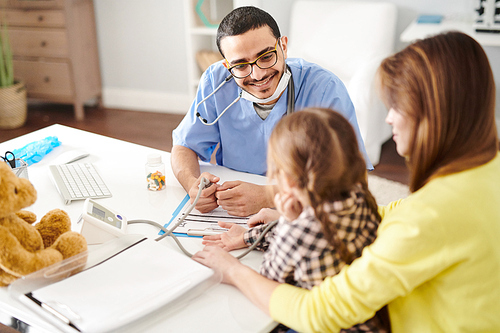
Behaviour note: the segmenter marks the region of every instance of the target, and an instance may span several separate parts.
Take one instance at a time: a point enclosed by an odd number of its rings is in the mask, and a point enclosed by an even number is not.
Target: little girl
[[[366,165],[359,151],[355,134],[349,122],[338,113],[333,110],[310,108],[285,117],[277,124],[270,137],[268,145],[268,179],[276,181],[278,192],[275,196],[275,204],[281,216],[278,223],[265,237],[256,249],[266,250],[259,273],[271,279],[309,289],[321,283],[325,277],[339,273],[342,267],[361,255],[363,248],[374,241],[380,220],[375,199],[368,190],[366,175]],[[204,244],[221,246],[228,251],[252,245],[264,230],[265,224],[248,229],[235,225],[220,223],[222,227],[230,228],[228,232],[220,235],[204,237]],[[377,315],[363,324],[359,324],[344,332],[384,332],[385,318]]]

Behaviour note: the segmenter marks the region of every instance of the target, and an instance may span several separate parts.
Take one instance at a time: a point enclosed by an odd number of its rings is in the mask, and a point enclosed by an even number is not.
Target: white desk
[[[410,43],[418,39],[426,38],[443,32],[455,30],[456,31],[460,31],[472,37],[482,45],[485,46],[500,46],[500,34],[490,33],[476,33],[471,21],[461,21],[444,18],[441,23],[437,24],[429,23],[417,23],[415,19],[403,32],[400,36],[400,42]]]
[[[73,230],[80,230],[76,224],[83,207],[83,201],[77,201],[65,206],[49,176],[48,166],[57,162],[57,158],[61,153],[73,149],[87,149],[91,155],[80,162],[93,162],[114,196],[99,200],[102,204],[123,214],[128,220],[137,219],[147,219],[155,221],[163,225],[169,221],[174,210],[186,194],[170,170],[170,153],[59,125],[53,125],[14,139],[0,143],[0,152],[20,148],[31,142],[43,139],[48,136],[57,136],[62,143],[38,163],[28,167],[29,178],[38,193],[38,198],[35,204],[27,209],[37,214],[38,220],[51,209],[59,208],[68,212],[73,224]],[[221,284],[210,289],[188,304],[181,307],[173,313],[164,314],[160,312],[124,329],[120,329],[120,332],[246,332],[269,332],[276,325],[271,318],[258,309],[237,290],[231,286]],[[57,329],[43,321],[35,314],[11,297],[5,288],[0,288],[0,311],[19,319],[34,327],[37,332],[57,332]],[[147,154],[159,151],[167,168],[166,177],[167,187],[165,191],[153,192],[146,190],[145,167]],[[265,177],[236,172],[219,166],[203,164],[202,170],[221,176],[222,181],[239,179],[265,185]],[[129,225],[128,233],[139,233],[155,239],[159,231],[151,225]],[[180,238],[187,250],[193,253],[203,248],[199,238]],[[242,259],[243,263],[255,269],[259,267],[262,257],[261,253],[255,252]],[[167,237],[160,242],[180,252],[173,240]]]

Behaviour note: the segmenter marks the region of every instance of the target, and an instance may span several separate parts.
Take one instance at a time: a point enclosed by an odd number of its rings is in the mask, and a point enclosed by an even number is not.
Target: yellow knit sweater
[[[383,219],[378,230],[378,237],[374,243],[364,249],[362,256],[333,277],[326,278],[323,283],[310,291],[282,284],[273,292],[270,302],[270,311],[273,319],[301,332],[334,332],[366,320],[387,303],[393,332],[500,332],[500,154],[493,160],[479,167],[434,179],[404,200],[400,200],[380,209]]]

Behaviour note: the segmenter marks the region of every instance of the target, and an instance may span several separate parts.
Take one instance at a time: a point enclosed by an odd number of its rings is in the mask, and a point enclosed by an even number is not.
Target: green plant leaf
[[[0,37],[0,87],[6,87],[10,86],[14,84],[13,56],[8,35],[7,25],[4,20],[1,28]]]
[[[3,34],[3,29],[2,32],[0,34],[0,87],[4,87],[8,84],[6,84],[7,80],[7,75],[5,66],[4,55],[4,49],[3,45],[4,45],[3,39],[4,41]]]

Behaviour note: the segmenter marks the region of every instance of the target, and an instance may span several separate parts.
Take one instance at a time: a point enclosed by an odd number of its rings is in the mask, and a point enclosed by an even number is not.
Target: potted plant
[[[25,87],[23,83],[15,80],[14,78],[13,57],[6,24],[5,23],[1,25],[0,38],[0,128],[5,129],[9,129],[21,127],[25,123],[27,115],[27,96]]]

